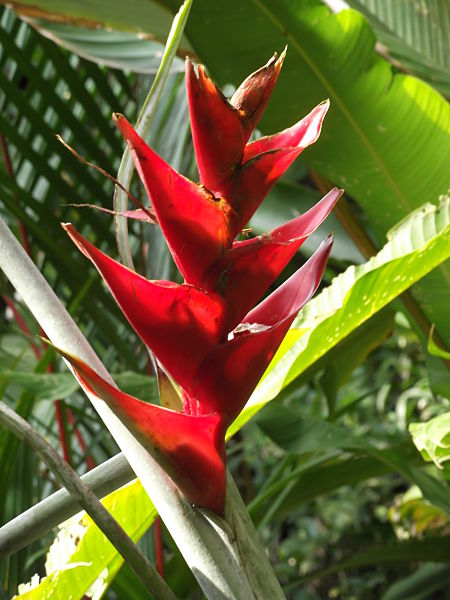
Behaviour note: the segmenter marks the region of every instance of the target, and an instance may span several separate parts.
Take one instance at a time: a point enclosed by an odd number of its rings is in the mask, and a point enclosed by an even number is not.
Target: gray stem
[[[93,520],[127,562],[148,590],[152,592],[157,600],[177,600],[175,595],[153,566],[137,547],[129,536],[101,503],[92,491],[79,477],[69,464],[65,462],[39,432],[35,430],[29,423],[7,406],[4,402],[0,401],[0,422],[19,438],[24,441],[36,451],[53,472],[60,482]]]
[[[0,529],[0,560],[18,551],[44,535],[63,522],[79,512],[82,508],[80,504],[66,489],[62,488],[22,513],[4,525]],[[87,485],[97,497],[102,498],[117,489],[135,479],[135,475],[122,453],[120,453],[92,470],[81,477],[82,482]]]

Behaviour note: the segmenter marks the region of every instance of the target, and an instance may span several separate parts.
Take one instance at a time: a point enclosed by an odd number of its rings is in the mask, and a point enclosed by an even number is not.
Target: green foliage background
[[[422,2],[429,13],[414,12],[402,1],[395,13],[382,9],[388,2],[350,1],[357,9],[334,14],[320,1],[195,1],[179,55],[189,52],[204,63],[218,82],[230,88],[288,43],[288,58],[260,129],[268,134],[291,124],[327,96],[333,104],[318,143],[304,154],[273,191],[251,224],[256,232],[270,228],[313,205],[329,182],[347,188],[346,207],[357,223],[349,225],[342,211],[325,224],[285,271],[284,278],[299,266],[330,228],[336,231],[336,241],[323,288],[338,274],[345,285],[333,284],[300,316],[277,357],[278,366],[265,376],[228,442],[228,461],[289,598],[438,598],[450,581],[448,483],[445,477],[448,448],[449,376],[443,360],[428,353],[426,335],[434,322],[439,346],[449,351],[448,291],[448,210],[428,208],[428,217],[410,213],[424,204],[436,207],[449,186],[449,108],[444,96],[449,89],[444,2]],[[121,110],[132,122],[151,83],[158,55],[179,2],[136,0],[123,12],[123,3],[98,0],[90,4],[33,0],[16,7],[26,17],[27,3],[59,16],[57,23],[33,12],[32,27],[7,9],[0,9],[0,127],[14,171],[11,177],[4,159],[0,164],[0,211],[19,235],[19,221],[25,226],[33,258],[75,317],[111,372],[122,373],[124,389],[142,398],[154,399],[154,381],[146,379],[146,354],[92,270],[63,235],[58,222],[71,221],[96,244],[114,254],[115,242],[111,216],[69,204],[88,202],[112,209],[113,186],[109,180],[79,162],[55,140],[58,132],[87,159],[115,174],[123,148],[109,115]],[[5,304],[0,307],[0,387],[3,398],[58,446],[58,430],[52,401],[62,399],[71,463],[83,474],[88,454],[98,464],[118,451],[87,402],[49,350],[38,361]],[[7,521],[56,489],[52,477],[27,448],[0,430],[0,490],[0,524]],[[196,178],[180,59],[176,61],[148,140],[177,170]],[[176,278],[175,268],[155,226],[132,225],[131,240],[137,268],[151,278]],[[52,532],[0,564],[1,597],[10,598],[35,571],[44,576],[44,556],[54,536]],[[167,581],[181,597],[200,598],[192,577],[169,536],[164,532]],[[135,496],[118,501],[141,505],[142,521],[132,524],[144,550],[154,559],[153,531],[144,532],[155,516],[136,486]],[[125,565],[104,592],[107,599],[148,597]],[[391,254],[384,249],[374,275],[365,258],[385,245],[387,231],[404,219],[408,220],[391,239]],[[32,318],[0,275],[1,293],[15,302],[32,335],[40,332]],[[92,525],[92,570],[99,576],[105,564],[95,558],[103,541]],[[397,297],[412,283],[407,308]],[[276,395],[276,400],[249,422],[251,414]],[[94,23],[114,28],[113,32],[85,27]],[[376,40],[384,43],[383,58],[375,52]],[[82,580],[77,597],[82,597],[90,583]],[[349,305],[364,312],[352,321]],[[330,344],[323,342],[328,334],[342,330]],[[82,449],[74,431],[80,431],[87,446]],[[137,32],[151,34],[151,39],[139,39]],[[369,295],[371,302],[365,309],[361,299]],[[425,42],[432,27],[434,44]],[[45,373],[51,361],[57,373]],[[70,407],[76,422],[66,419]],[[400,272],[406,285],[394,280]],[[414,444],[430,462],[425,463]]]

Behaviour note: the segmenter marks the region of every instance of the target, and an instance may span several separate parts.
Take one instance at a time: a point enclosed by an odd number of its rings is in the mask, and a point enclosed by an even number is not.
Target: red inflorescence
[[[79,359],[66,354],[84,385],[105,401],[162,465],[190,502],[223,514],[226,483],[224,438],[227,428],[243,408],[301,307],[310,299],[319,285],[332,244],[330,235],[310,259],[280,287],[254,308],[255,304],[273,282],[307,237],[322,223],[342,194],[342,190],[334,188],[308,212],[261,236],[243,241],[235,239],[274,184],[298,155],[318,138],[328,102],[321,103],[296,125],[278,134],[247,142],[263,112],[275,85],[284,59],[284,53],[277,59],[276,55],[263,67],[248,77],[228,101],[199,66],[197,74],[191,62],[186,62],[186,80],[194,145],[200,176],[200,184],[196,184],[176,172],[145,143],[122,115],[114,115],[114,119],[127,143],[173,257],[184,279],[183,285],[167,281],[150,281],[110,258],[87,241],[69,223],[63,226],[77,246],[96,266],[130,323],[155,356],[159,364],[181,387],[183,409],[178,411],[145,403],[112,387]]]

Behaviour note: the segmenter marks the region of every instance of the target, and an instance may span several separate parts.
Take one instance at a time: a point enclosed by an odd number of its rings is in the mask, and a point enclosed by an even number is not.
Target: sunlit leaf
[[[43,598],[72,599],[81,599],[87,594],[95,594],[93,598],[100,598],[103,592],[108,586],[124,561],[115,548],[93,522],[85,513],[80,513],[64,523],[47,556],[46,567],[46,575],[39,583],[39,577],[34,576],[30,582],[19,587],[19,595],[15,597],[25,600],[39,600]],[[157,513],[147,494],[139,482],[136,481],[108,495],[102,502],[135,543],[142,536],[155,519]]]
[[[426,461],[433,461],[439,468],[444,470],[445,477],[450,480],[450,411],[435,417],[425,423],[410,423],[409,430],[413,438],[414,443]]]
[[[365,264],[350,268],[333,280],[332,284],[308,304],[300,313],[244,410],[229,430],[229,435],[233,434],[255,413],[278,394],[280,390],[369,318],[448,257],[450,250],[449,238],[450,234],[450,199],[443,200],[439,208],[427,205],[415,212],[390,233],[389,240],[381,251]]]
[[[448,360],[450,360],[450,352],[445,351],[437,345],[433,338],[434,326],[432,328],[429,335],[428,344],[427,348],[429,353],[435,356]]]

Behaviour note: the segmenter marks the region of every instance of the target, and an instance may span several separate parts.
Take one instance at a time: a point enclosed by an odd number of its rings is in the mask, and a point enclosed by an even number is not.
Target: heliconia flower
[[[285,50],[278,60],[276,54],[266,65],[248,77],[241,85],[229,101],[225,98],[221,92],[206,74],[203,65],[198,65],[198,77],[190,60],[186,58],[186,81],[194,145],[197,157],[197,163],[202,183],[211,190],[216,191],[213,182],[222,180],[224,174],[233,171],[236,165],[240,163],[244,147],[257,124],[266,106],[279,75],[286,54]]]
[[[230,329],[224,328],[225,316],[225,303],[217,294],[213,296],[189,285],[182,285],[161,281],[150,281],[110,258],[87,241],[69,223],[64,228],[78,247],[96,266],[132,326],[168,372],[185,391],[183,398],[186,411],[191,414],[223,413],[228,425],[241,410],[274,354],[296,314],[318,288],[332,244],[332,237],[328,238],[304,266],[244,318],[240,325],[240,330],[232,340],[225,340]]]
[[[215,346],[200,366],[185,394],[185,409],[184,413],[145,403],[111,386],[85,363],[76,357],[58,349],[61,354],[71,363],[82,385],[106,402],[145,447],[156,457],[190,502],[222,515],[225,496],[225,455],[224,438],[226,429],[243,408],[257,382],[273,357],[297,313],[314,293],[320,282],[332,244],[332,236],[329,236],[304,266],[246,316],[232,339]],[[93,260],[104,277],[108,269],[103,267],[103,257],[108,258],[86,241],[82,242],[72,227],[67,227],[68,232],[87,256]],[[109,259],[124,271],[118,276],[121,280],[126,272],[130,275],[129,295],[133,296],[136,273]],[[173,344],[174,364],[178,363],[178,347]],[[114,294],[116,279],[109,264],[113,282],[111,287]],[[147,333],[138,332],[144,340]]]
[[[121,114],[113,117],[128,145],[140,177],[147,191],[154,213],[185,283],[149,280],[110,258],[81,236],[71,224],[62,225],[76,245],[97,268],[130,323],[151,352],[159,377],[160,389],[171,388],[171,377],[181,389],[182,403],[177,392],[169,394],[165,406],[150,405],[122,392],[109,384],[78,358],[62,353],[72,365],[82,385],[104,400],[164,468],[190,502],[222,514],[225,500],[225,431],[243,408],[276,352],[299,311],[315,292],[321,280],[332,245],[332,235],[327,238],[309,260],[280,287],[254,307],[305,240],[326,218],[343,192],[336,187],[307,212],[263,235],[245,240],[235,240],[270,189],[301,151],[317,139],[329,102],[322,103],[296,125],[278,134],[248,142],[266,106],[276,82],[284,59],[284,52],[247,78],[228,101],[199,66],[197,75],[191,63],[186,62],[186,79],[193,138],[201,182],[197,184],[179,174],[150,148]],[[149,221],[148,208],[125,212],[123,216]]]
[[[225,425],[219,414],[191,416],[142,401],[121,391],[109,384],[82,360],[57,348],[60,353],[70,362],[82,386],[92,392],[108,404],[121,420],[136,436],[143,446],[150,450],[190,502],[222,515],[225,496]]]

